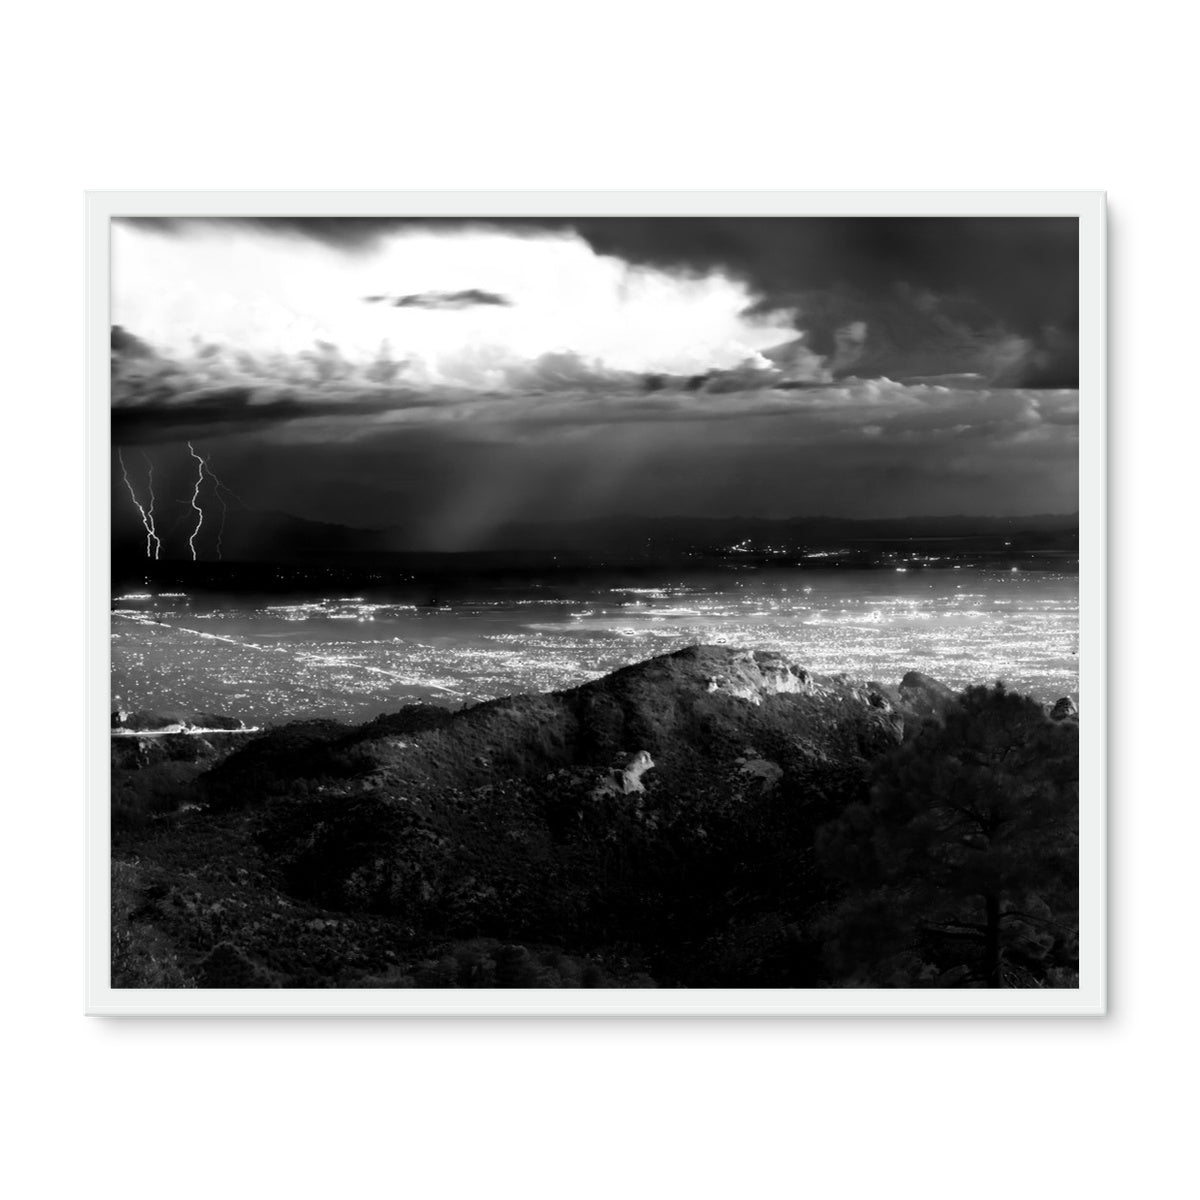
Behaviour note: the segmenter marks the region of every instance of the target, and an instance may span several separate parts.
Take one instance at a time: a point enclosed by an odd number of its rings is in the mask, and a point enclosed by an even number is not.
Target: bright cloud
[[[377,361],[384,346],[413,383],[489,387],[503,382],[504,373],[549,355],[570,355],[598,371],[694,374],[760,361],[759,353],[800,337],[788,314],[746,315],[757,298],[743,283],[719,273],[679,274],[598,254],[574,233],[519,234],[482,228],[441,232],[421,227],[395,232],[368,249],[348,250],[248,229],[196,224],[170,236],[118,223],[113,230],[113,320],[169,355],[190,354],[198,343],[228,345],[253,358],[297,357],[323,342],[350,365]],[[380,303],[393,297],[452,297],[456,303]],[[503,298],[503,302],[469,303],[470,296]]]

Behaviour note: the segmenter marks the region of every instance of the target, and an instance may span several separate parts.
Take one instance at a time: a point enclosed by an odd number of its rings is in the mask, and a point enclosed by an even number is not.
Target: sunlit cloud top
[[[323,342],[350,363],[369,364],[385,349],[415,381],[472,386],[498,385],[493,366],[535,361],[543,355],[569,353],[599,370],[693,374],[755,362],[760,352],[801,336],[789,312],[746,313],[759,298],[744,283],[715,270],[695,275],[631,263],[600,253],[571,231],[547,231],[535,236],[481,229],[437,232],[422,228],[393,232],[354,254],[316,241],[275,236],[244,228],[224,229],[201,224],[170,235],[118,224],[113,233],[113,320],[168,355],[189,354],[198,343],[231,346],[250,356],[298,355]]]

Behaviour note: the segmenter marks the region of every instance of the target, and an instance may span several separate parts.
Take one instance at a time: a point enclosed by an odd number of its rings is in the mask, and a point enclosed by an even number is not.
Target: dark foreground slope
[[[874,903],[899,913],[914,887],[882,861],[864,872],[872,841],[854,830],[876,819],[907,846],[906,801],[874,812],[882,780],[930,758],[933,739],[957,730],[963,700],[914,672],[896,689],[815,675],[772,654],[696,647],[633,666],[568,692],[503,699],[459,712],[416,706],[356,728],[329,722],[298,723],[247,738],[212,742],[190,762],[183,746],[169,773],[123,748],[113,795],[137,795],[140,770],[159,770],[151,815],[130,803],[114,811],[114,985],[119,986],[834,986],[870,983],[1056,983],[1070,970],[1068,936],[1012,937],[1015,894],[1002,893],[994,923],[985,911],[978,955],[921,925],[921,912],[879,944],[885,924],[874,920],[867,941],[850,936]],[[1067,721],[1052,720],[1031,702],[999,694],[1015,725],[1004,735],[1036,749],[1025,770],[1040,778],[1042,758],[1062,754]],[[974,882],[956,877],[949,884],[968,897],[937,910],[946,934],[968,919]],[[1047,910],[1034,862],[1019,880],[1022,909]],[[1069,762],[1053,792],[1068,794]],[[1018,792],[1012,783],[993,779],[998,795]],[[990,750],[980,742],[971,751],[982,764]],[[921,795],[935,795],[940,784],[925,780]]]

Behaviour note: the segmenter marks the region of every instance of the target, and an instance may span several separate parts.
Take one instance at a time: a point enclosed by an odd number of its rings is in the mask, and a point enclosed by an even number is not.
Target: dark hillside
[[[869,754],[902,735],[904,715],[914,715],[923,692],[913,691],[911,701],[876,684],[856,685],[844,679],[816,676],[776,655],[700,645],[641,663],[565,692],[503,698],[457,712],[417,705],[351,730],[330,721],[288,726],[263,736],[228,760],[205,781],[217,804],[251,803],[260,787],[286,787],[290,779],[353,778],[376,786],[430,792],[487,785],[499,776],[512,780],[537,780],[549,770],[571,767],[607,770],[621,754],[651,753],[658,782],[679,782],[735,757],[756,739],[786,757],[816,760],[846,753]]]
[[[119,966],[132,982],[165,969],[181,986],[215,977],[246,980],[225,986],[475,986],[565,986],[836,986],[827,922],[846,892],[844,878],[818,859],[817,830],[867,802],[873,779],[926,728],[938,728],[960,700],[937,682],[911,672],[896,689],[817,675],[774,654],[700,645],[632,666],[565,692],[506,698],[455,713],[419,705],[354,728],[327,721],[289,725],[262,734],[198,768],[187,784],[187,809],[117,833],[116,921],[126,940]],[[1055,726],[1039,709],[1034,723]]]

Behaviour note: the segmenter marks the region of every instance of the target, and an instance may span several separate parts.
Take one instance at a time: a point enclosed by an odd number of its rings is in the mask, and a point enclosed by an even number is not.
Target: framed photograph
[[[115,1015],[1099,1015],[1105,1012],[1105,199],[1097,193],[194,193],[92,193],[89,197],[89,610],[87,1011]]]

